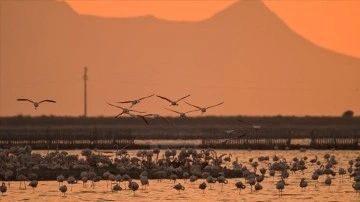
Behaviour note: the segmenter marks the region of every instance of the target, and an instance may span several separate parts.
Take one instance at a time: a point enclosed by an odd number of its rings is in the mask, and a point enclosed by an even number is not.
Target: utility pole
[[[88,81],[87,70],[88,69],[85,65],[84,69],[84,73],[83,77],[84,83],[84,117],[87,117],[87,79]]]

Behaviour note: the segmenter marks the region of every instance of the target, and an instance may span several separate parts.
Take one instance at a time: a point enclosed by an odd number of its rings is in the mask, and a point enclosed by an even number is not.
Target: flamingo
[[[185,112],[180,112],[166,108],[164,108],[170,111],[172,111],[176,113],[178,113],[180,118],[186,118],[186,114],[192,112],[199,111],[197,110],[193,110]]]
[[[16,100],[19,101],[27,101],[33,103],[33,104],[36,110],[37,108],[40,104],[40,103],[47,102],[56,103],[56,101],[47,99],[37,102],[33,101],[29,99],[20,98]]]
[[[246,187],[243,183],[242,181],[239,181],[235,183],[235,186],[240,190],[239,193],[240,194],[242,189],[245,189]]]
[[[354,182],[352,185],[353,188],[356,192],[356,194],[357,196],[360,190],[360,182]]]
[[[129,186],[130,190],[132,190],[134,194],[135,197],[135,191],[138,190],[139,186],[138,183],[135,182],[130,180],[129,183],[128,188]]]
[[[140,182],[142,186],[142,191],[146,191],[146,186],[149,186],[149,181],[147,176],[146,175],[142,175],[140,178]],[[144,188],[145,186],[145,190]]]
[[[57,180],[59,183],[59,188],[61,183],[62,186],[64,179],[65,181],[65,177],[61,174],[62,175],[57,176]]]
[[[161,119],[165,121],[166,123],[171,124],[166,118],[158,114],[147,114],[143,116],[146,117],[152,117],[154,119]]]
[[[115,190],[115,192],[119,191],[123,190],[122,189],[119,184],[115,184],[112,189],[113,193]]]
[[[306,180],[305,182],[305,178],[301,178],[301,180],[300,184],[299,184],[302,189],[302,191],[305,191],[305,189],[307,186],[308,184]]]
[[[328,176],[325,180],[325,184],[329,186],[328,189],[329,191],[330,187],[331,183],[332,183],[332,179]]]
[[[239,119],[237,120],[243,123],[252,127],[253,129],[258,130],[263,126],[261,125],[256,125],[246,121]]]
[[[130,119],[140,118],[143,119],[146,124],[149,125],[148,121],[146,120],[145,116],[132,114],[130,113],[124,113],[130,116]]]
[[[204,182],[199,185],[199,189],[202,189],[204,194],[205,192],[205,188],[206,190],[207,184]]]
[[[173,101],[165,97],[157,95],[157,97],[158,97],[162,99],[166,100],[172,104],[169,106],[178,106],[178,102],[181,100],[186,98],[190,96],[190,95],[191,94],[187,95],[175,101]]]
[[[179,184],[176,184],[173,188],[179,191],[179,195],[181,190],[185,190],[185,188],[181,183],[177,183]]]
[[[65,194],[67,191],[67,186],[66,185],[62,185],[59,189],[64,195],[62,196],[65,196]]]
[[[131,103],[131,106],[128,108],[131,108],[135,105],[137,104],[142,100],[146,98],[148,98],[154,96],[154,94],[151,95],[147,96],[146,96],[138,99],[126,101],[116,102],[117,103]]]
[[[3,181],[2,184],[0,188],[0,190],[2,194],[2,195],[7,191],[7,187]]]
[[[34,189],[37,187],[38,183],[38,181],[37,180],[33,180],[27,185],[30,186],[33,188],[33,192],[34,194]]]
[[[196,108],[200,111],[201,111],[201,115],[207,111],[207,109],[217,106],[218,106],[224,103],[224,101],[221,102],[217,104],[206,107],[200,107],[189,103],[185,101],[184,101],[185,103]]]
[[[241,134],[240,131],[237,131],[233,129],[229,130],[225,130],[222,132],[225,132],[227,136],[237,135],[237,136],[235,137],[239,138],[243,137],[247,135],[247,133],[245,133]],[[236,134],[240,134],[238,135]]]
[[[142,112],[126,108],[115,105],[108,103],[106,104],[108,104],[115,107],[122,109],[122,112],[115,117],[117,117],[125,113],[129,114],[131,112],[144,113],[146,112]]]
[[[276,189],[280,190],[279,191],[279,198],[283,197],[282,196],[283,189],[285,188],[285,184],[284,180],[279,180],[281,181],[278,181],[276,185]]]

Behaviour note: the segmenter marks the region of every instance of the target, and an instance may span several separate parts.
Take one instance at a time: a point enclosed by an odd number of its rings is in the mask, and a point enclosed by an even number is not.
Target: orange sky
[[[54,74],[49,67],[34,67],[34,72],[40,72],[39,77],[32,80],[25,74],[23,78],[14,76],[19,74],[3,75],[6,71],[12,73],[10,65],[13,58],[7,56],[9,62],[1,67],[2,78],[0,82],[1,111],[0,116],[15,115],[19,114],[36,116],[43,115],[81,115],[83,109],[82,98],[73,100],[68,98],[82,93],[83,83],[81,79],[83,65],[89,65],[89,99],[89,116],[96,116],[101,115],[110,116],[114,115],[114,108],[105,104],[106,101],[129,100],[154,93],[175,98],[191,93],[191,89],[201,90],[202,95],[192,95],[190,102],[194,104],[203,103],[208,106],[223,101],[224,92],[232,92],[239,89],[236,82],[228,86],[220,84],[214,88],[206,86],[196,86],[184,85],[185,82],[170,87],[162,87],[179,80],[171,81],[170,72],[165,73],[151,79],[148,86],[143,87],[143,82],[134,86],[141,90],[136,92],[128,91],[121,95],[110,92],[109,88],[120,89],[125,85],[130,85],[135,76],[129,77],[119,82],[116,73],[113,78],[108,80],[107,85],[111,82],[112,86],[101,85],[103,78],[99,70],[97,75],[93,64],[72,62],[75,67],[64,77],[57,75],[56,81],[49,81],[47,74]],[[360,0],[269,0],[263,2],[293,30],[316,45],[341,53],[360,58]],[[245,103],[234,113],[233,108],[238,104],[236,100],[224,100],[225,104],[220,107],[213,108],[207,115],[232,115],[236,113],[248,115],[277,115],[276,107],[269,109],[271,105],[280,106],[283,111],[278,114],[289,115],[340,115],[344,111],[349,109],[354,110],[356,116],[360,115],[360,88],[359,83],[356,79],[357,72],[352,73],[356,81],[352,89],[334,89],[333,86],[308,90],[313,87],[299,82],[299,88],[294,94],[293,89],[288,89],[284,86],[269,86],[269,88],[257,88],[257,79],[249,79],[249,86],[240,86],[241,90],[248,92],[263,93],[265,98],[272,98],[272,91],[282,91],[288,100],[282,98],[272,99],[273,103],[263,100],[244,101],[242,95],[236,98]],[[148,15],[152,15],[160,19],[178,21],[196,21],[205,20],[233,4],[235,0],[58,0],[65,1],[78,13],[105,17],[132,17]],[[35,110],[27,104],[19,103],[14,100],[19,97],[30,98],[37,100],[45,98],[57,100],[59,105],[45,104],[39,110]],[[299,101],[300,105],[292,105],[291,94],[302,95],[304,101],[309,100],[321,109],[313,109],[312,105],[306,106]],[[334,102],[323,106],[318,100],[312,100],[314,94],[324,95],[324,99]],[[159,99],[152,98],[148,100],[149,106],[160,103]],[[161,107],[162,112],[154,112],[164,115],[176,116]],[[10,45],[7,47],[3,45],[3,52],[17,50]],[[52,90],[63,84],[65,92],[59,92]],[[101,92],[104,98],[99,102],[98,96],[91,92]],[[156,80],[160,78],[166,77],[161,85]],[[244,112],[241,110],[253,108],[254,112]],[[173,90],[177,92],[172,95],[167,91]],[[146,104],[137,110],[144,111]],[[25,61],[26,58],[19,58],[18,61]],[[21,72],[24,65],[18,65]],[[53,112],[55,105],[59,111]],[[220,74],[219,79],[225,79]],[[3,42],[8,40],[3,38]],[[67,96],[63,96],[66,92]]]
[[[280,0],[262,1],[285,22],[292,29],[317,45],[349,55],[355,56],[360,58],[360,19],[360,1],[348,0],[334,0],[330,1],[314,0],[290,0],[284,1]],[[215,0],[211,1],[207,0],[186,1],[166,0],[138,0],[134,1],[126,0],[117,1],[105,0],[94,0],[90,1],[86,0],[81,1],[77,0],[66,0],[78,13],[109,17],[129,17],[151,15],[161,19],[183,21],[197,21],[206,19],[229,6],[236,1],[230,0]]]

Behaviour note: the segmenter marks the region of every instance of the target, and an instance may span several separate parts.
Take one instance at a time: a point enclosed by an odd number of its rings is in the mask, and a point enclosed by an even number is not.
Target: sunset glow
[[[84,114],[83,67],[88,66],[88,116],[115,116],[119,110],[107,104],[134,99],[153,94],[175,99],[190,94],[186,101],[197,106],[210,106],[224,101],[220,106],[212,108],[204,115],[221,116],[248,115],[253,116],[293,115],[338,116],[346,110],[354,110],[356,116],[360,114],[360,65],[360,14],[360,1],[261,1],[207,0],[185,1],[157,0],[115,1],[62,0],[58,1],[1,1],[0,116],[31,115],[77,116]],[[158,97],[154,96],[135,106],[136,110],[168,116],[179,116],[166,108],[170,105]],[[31,103],[17,102],[18,98],[37,100],[50,99],[57,103],[46,103],[35,110]],[[182,102],[175,110],[184,112],[195,109]],[[202,116],[196,112],[188,116]]]

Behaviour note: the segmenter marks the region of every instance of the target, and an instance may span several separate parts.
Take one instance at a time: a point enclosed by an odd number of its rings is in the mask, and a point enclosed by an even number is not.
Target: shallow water
[[[64,197],[59,190],[59,183],[56,181],[39,181],[38,187],[33,191],[31,187],[27,187],[27,189],[19,189],[19,182],[11,182],[6,193],[0,197],[0,201],[77,201],[169,201],[280,201],[292,201],[296,200],[301,201],[360,201],[360,196],[356,196],[354,189],[352,187],[353,179],[350,180],[349,174],[345,174],[343,182],[340,182],[340,175],[333,176],[331,187],[327,186],[324,182],[326,175],[321,175],[315,188],[315,181],[310,178],[314,170],[320,166],[312,164],[308,161],[317,155],[320,162],[325,162],[323,156],[327,153],[336,157],[338,164],[333,167],[333,170],[337,172],[340,167],[347,169],[349,160],[354,160],[360,155],[360,151],[340,150],[331,151],[321,150],[308,150],[305,152],[295,151],[265,150],[216,150],[217,155],[226,154],[232,154],[231,161],[228,166],[231,167],[231,163],[237,156],[240,163],[250,168],[249,158],[253,158],[256,162],[259,156],[269,156],[271,161],[259,163],[258,169],[263,167],[267,169],[267,163],[272,162],[272,158],[275,154],[281,158],[286,158],[287,162],[291,162],[294,157],[302,158],[307,155],[308,159],[306,164],[307,168],[302,175],[301,170],[294,173],[290,172],[290,176],[286,180],[287,185],[280,200],[278,191],[276,188],[276,182],[281,178],[277,172],[275,178],[271,177],[267,171],[265,179],[261,184],[263,189],[256,192],[251,190],[249,184],[245,183],[244,178],[234,178],[228,179],[228,184],[215,183],[207,186],[204,193],[199,188],[199,184],[205,181],[199,178],[193,185],[190,181],[185,182],[183,179],[179,179],[174,183],[168,179],[159,181],[157,180],[150,180],[150,185],[143,191],[139,179],[133,180],[140,185],[139,189],[135,193],[127,188],[127,183],[121,181],[120,186],[124,189],[118,192],[112,192],[110,187],[105,180],[95,183],[95,187],[91,187],[91,182],[87,183],[86,187],[80,182],[72,186],[72,192],[70,189],[72,185],[65,183],[69,189]],[[308,182],[308,186],[304,192],[299,186],[300,178],[305,178]],[[240,192],[234,184],[238,181],[242,181],[247,187]],[[185,186],[185,190],[179,192],[172,187],[179,182]],[[134,156],[138,150],[128,150],[129,156]],[[80,154],[80,150],[66,151],[70,154]],[[97,151],[112,155],[113,151]],[[32,151],[35,153],[44,153],[47,151]]]

